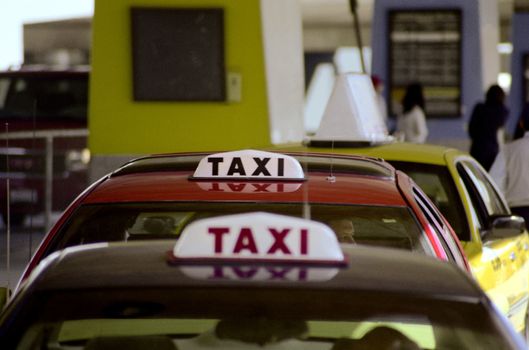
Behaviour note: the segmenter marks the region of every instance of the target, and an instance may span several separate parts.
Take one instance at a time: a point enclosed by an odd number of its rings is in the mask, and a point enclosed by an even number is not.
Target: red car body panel
[[[179,174],[159,172],[155,173],[125,175],[111,178],[101,184],[84,199],[84,203],[175,201],[227,201],[302,202],[307,199],[311,202],[341,204],[347,204],[360,203],[370,205],[397,206],[405,206],[406,204],[392,180],[358,176],[337,175],[336,182],[327,181],[328,174],[310,174],[307,181],[289,183],[290,186],[300,185],[294,192],[265,192],[278,187],[272,185],[279,182],[224,182],[224,184],[232,185],[233,191],[215,190],[217,182],[193,181],[188,178],[193,174],[188,172]],[[257,192],[245,193],[241,191],[249,189]]]

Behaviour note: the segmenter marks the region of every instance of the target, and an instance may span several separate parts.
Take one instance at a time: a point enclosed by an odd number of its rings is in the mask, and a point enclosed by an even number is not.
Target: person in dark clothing
[[[504,127],[508,114],[508,110],[504,103],[505,99],[505,94],[501,87],[497,85],[492,85],[488,90],[486,94],[486,99],[484,103],[480,102],[475,106],[471,116],[468,130],[472,143],[471,142],[470,154],[488,171],[492,165],[499,150],[498,131]]]
[[[526,130],[529,126],[529,102],[526,102],[524,106],[522,111],[520,115],[514,132],[513,139],[515,140],[523,137],[526,131]]]

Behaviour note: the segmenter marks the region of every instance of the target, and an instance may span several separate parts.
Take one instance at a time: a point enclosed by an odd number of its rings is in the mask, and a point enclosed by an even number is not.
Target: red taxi
[[[41,263],[0,315],[0,342],[3,348],[15,349],[249,349],[271,350],[288,349],[333,350],[376,349],[448,349],[519,350],[527,348],[522,339],[470,276],[455,265],[406,251],[339,243],[333,230],[320,222],[261,212],[198,219],[185,227],[179,240],[129,243],[101,243],[65,249],[52,254]]]
[[[196,220],[215,216],[258,211],[308,218],[327,224],[333,229],[340,241],[368,245],[377,245],[404,249],[454,262],[467,271],[468,266],[456,237],[449,224],[417,185],[406,175],[380,159],[359,156],[291,153],[286,154],[249,150],[211,154],[179,154],[150,156],[132,161],[93,184],[73,202],[45,237],[28,266],[23,278],[44,258],[53,252],[71,246],[97,242],[177,238],[185,227]]]

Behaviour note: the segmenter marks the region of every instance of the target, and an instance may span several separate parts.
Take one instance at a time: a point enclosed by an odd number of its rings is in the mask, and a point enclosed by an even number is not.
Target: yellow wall
[[[129,154],[141,154],[182,151],[217,150],[270,146],[269,125],[259,0],[95,0],[93,30],[92,67],[90,88],[89,123],[89,145],[93,155]],[[223,7],[225,28],[225,59],[227,71],[239,72],[242,76],[242,99],[239,103],[189,102],[134,102],[132,96],[132,56],[130,10],[131,6],[158,7]]]

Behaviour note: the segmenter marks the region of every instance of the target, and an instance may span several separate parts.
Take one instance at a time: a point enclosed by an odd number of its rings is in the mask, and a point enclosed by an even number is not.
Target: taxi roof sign
[[[231,261],[261,261],[291,263],[342,264],[346,261],[337,239],[332,229],[325,224],[309,220],[281,215],[261,212],[240,214],[215,217],[196,221],[187,226],[175,246],[173,252],[173,260],[181,262],[202,262],[206,260]]]
[[[235,179],[258,180],[304,180],[304,172],[298,160],[291,156],[277,153],[253,150],[242,150],[236,151],[212,154],[207,156],[200,161],[191,179],[222,179],[231,180]]]
[[[347,73],[338,75],[330,98],[328,102],[322,119],[319,127],[315,135],[309,142],[314,143],[329,141],[346,142],[386,143],[394,141],[393,137],[389,135],[386,125],[378,105],[376,94],[371,79],[369,75],[356,73]]]

